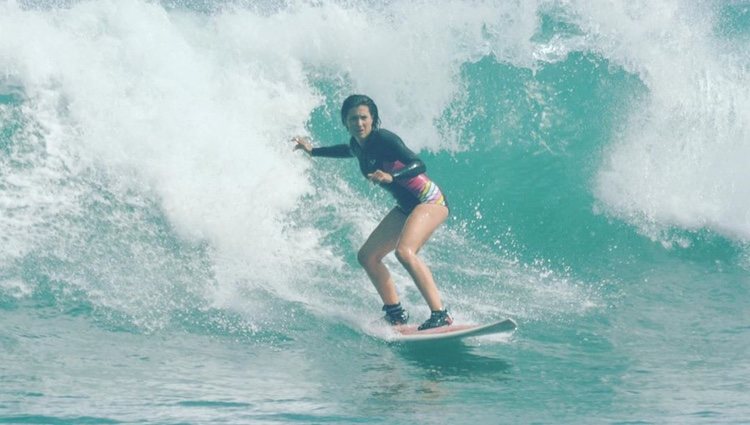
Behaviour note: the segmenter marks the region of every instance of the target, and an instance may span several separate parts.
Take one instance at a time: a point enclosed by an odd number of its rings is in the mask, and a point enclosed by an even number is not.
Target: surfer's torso
[[[447,202],[441,190],[425,173],[426,167],[416,154],[410,150],[396,134],[384,129],[375,129],[361,144],[351,137],[349,145],[340,145],[313,149],[313,156],[341,157],[352,156],[357,157],[362,175],[366,177],[379,169],[394,176],[393,182],[379,184],[393,195],[401,209],[408,213],[421,203],[435,204],[447,206]]]

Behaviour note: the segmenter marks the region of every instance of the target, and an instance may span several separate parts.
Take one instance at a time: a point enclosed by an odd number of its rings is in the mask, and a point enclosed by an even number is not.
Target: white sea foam
[[[376,93],[387,125],[404,133],[414,148],[438,149],[445,144],[432,125],[459,89],[456,76],[462,63],[491,52],[511,58],[524,51],[535,26],[534,7],[477,2],[473,7],[459,1],[443,1],[438,8],[419,3],[395,2],[385,7],[300,2],[268,11],[241,7],[205,15],[184,9],[166,9],[150,1],[115,1],[73,2],[62,7],[22,7],[11,1],[0,6],[0,65],[5,72],[4,82],[19,86],[24,95],[23,120],[42,129],[39,158],[53,152],[58,162],[41,159],[30,171],[48,178],[44,181],[30,177],[26,180],[37,190],[94,168],[107,171],[109,190],[137,190],[156,200],[171,224],[185,240],[208,242],[214,263],[213,272],[220,283],[214,290],[217,301],[228,302],[238,293],[237,282],[253,285],[297,301],[307,298],[293,282],[305,280],[307,264],[337,264],[319,240],[321,234],[302,225],[289,226],[287,216],[312,189],[309,177],[310,161],[290,151],[289,136],[303,131],[310,112],[322,102],[309,77],[313,72],[343,80],[350,91]],[[75,187],[66,190],[53,190],[55,210],[42,209],[43,199],[32,190],[6,190],[5,199],[22,199],[46,214],[33,215],[35,223],[6,222],[16,254],[7,258],[19,258],[53,238],[65,239],[53,224],[63,214],[74,214],[86,192]],[[68,251],[66,261],[88,261]]]
[[[649,90],[648,96],[641,105],[635,105],[624,133],[615,137],[597,177],[595,193],[611,213],[630,220],[655,239],[663,238],[663,231],[672,227],[694,230],[706,228],[737,240],[750,240],[750,186],[744,183],[750,179],[747,161],[750,149],[750,77],[747,73],[747,57],[739,54],[743,46],[732,46],[715,35],[716,4],[700,4],[685,1],[647,2],[618,2],[604,7],[599,2],[574,2],[579,24],[587,34],[591,47],[613,61],[638,74]]]

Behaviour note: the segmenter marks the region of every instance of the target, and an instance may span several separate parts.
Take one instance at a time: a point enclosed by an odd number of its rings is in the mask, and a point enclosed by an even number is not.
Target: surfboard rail
[[[517,328],[517,324],[512,318],[507,318],[502,320],[485,324],[456,324],[420,331],[417,329],[417,325],[403,325],[394,327],[391,340],[395,342],[412,342],[457,339],[472,337],[476,337],[493,334],[508,333],[512,332]]]

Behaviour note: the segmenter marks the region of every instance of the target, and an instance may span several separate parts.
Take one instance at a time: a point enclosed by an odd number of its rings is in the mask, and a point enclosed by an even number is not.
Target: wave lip
[[[736,241],[750,241],[750,186],[740,183],[750,179],[750,171],[744,159],[750,155],[750,115],[742,111],[750,111],[750,77],[747,72],[747,63],[737,54],[742,48],[740,43],[733,44],[717,36],[713,24],[719,11],[703,6],[674,1],[661,3],[655,11],[643,6],[624,7],[589,17],[583,26],[600,51],[639,75],[648,89],[648,94],[631,112],[628,126],[613,140],[595,182],[594,192],[609,212],[639,226],[644,232],[653,235],[672,226],[689,230],[709,229]]]

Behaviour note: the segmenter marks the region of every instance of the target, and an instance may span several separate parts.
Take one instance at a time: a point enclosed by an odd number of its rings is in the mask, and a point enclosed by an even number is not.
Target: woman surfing
[[[427,177],[425,164],[411,151],[397,135],[387,130],[379,128],[380,121],[377,107],[372,99],[364,95],[350,95],[343,103],[341,110],[341,120],[351,136],[349,143],[324,147],[314,148],[309,138],[302,136],[294,137],[295,150],[302,150],[312,157],[347,158],[357,157],[363,176],[390,192],[398,203],[381,221],[358,252],[358,261],[365,270],[384,303],[385,320],[392,325],[407,324],[410,315],[401,305],[391,274],[382,260],[388,254],[395,251],[396,258],[409,273],[431,310],[431,316],[417,328],[422,330],[451,325],[454,321],[444,306],[430,269],[418,255],[419,251],[433,233],[448,217],[449,211],[446,199],[439,187]]]

